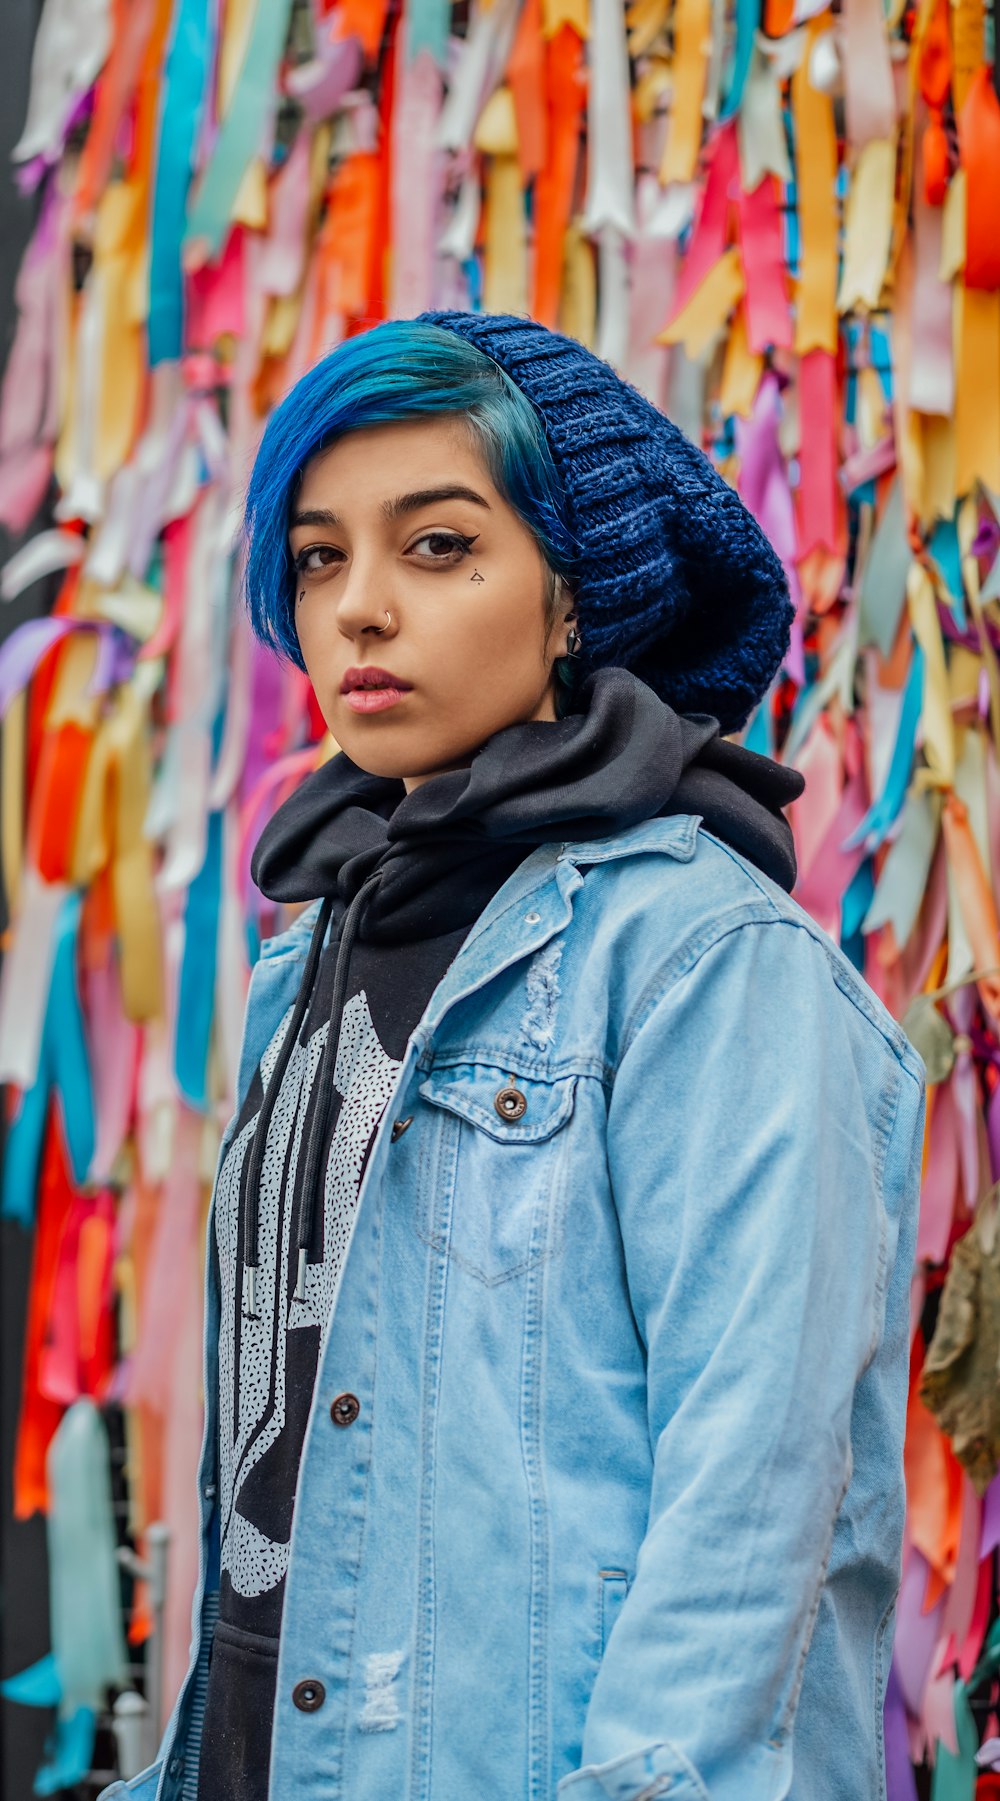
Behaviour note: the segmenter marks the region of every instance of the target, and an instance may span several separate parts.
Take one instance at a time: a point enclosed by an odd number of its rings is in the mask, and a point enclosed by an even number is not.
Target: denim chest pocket
[[[421,1100],[437,1111],[439,1129],[435,1136],[435,1151],[425,1168],[418,1218],[419,1235],[479,1282],[492,1286],[515,1278],[560,1249],[564,1239],[566,1195],[577,1076],[567,1075],[548,1080],[523,1076],[509,1068],[468,1063],[435,1069],[419,1086]]]

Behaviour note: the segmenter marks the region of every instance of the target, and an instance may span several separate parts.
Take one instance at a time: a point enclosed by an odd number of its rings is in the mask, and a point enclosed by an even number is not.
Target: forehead
[[[451,414],[441,418],[412,420],[383,425],[367,426],[346,434],[328,449],[317,454],[305,467],[297,495],[299,505],[341,502],[338,512],[352,500],[378,505],[380,501],[404,491],[406,487],[424,487],[451,479],[474,487],[491,501],[499,499],[465,422]]]

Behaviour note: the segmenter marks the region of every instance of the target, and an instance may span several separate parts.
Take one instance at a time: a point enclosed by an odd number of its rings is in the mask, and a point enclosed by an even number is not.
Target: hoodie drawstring
[[[376,869],[363,883],[347,909],[341,930],[330,1008],[328,1033],[316,1078],[318,1098],[314,1110],[307,1143],[298,1232],[296,1282],[293,1299],[305,1300],[306,1270],[313,1244],[317,1195],[323,1187],[322,1166],[327,1148],[337,1055],[351,953],[364,906],[381,879],[382,869]]]
[[[323,946],[333,909],[333,896],[324,901],[317,919],[291,1018],[263,1098],[250,1153],[244,1166],[243,1217],[243,1256],[242,1311],[246,1318],[256,1317],[256,1272],[258,1265],[259,1194],[271,1118],[292,1053],[298,1040],[315,981]]]
[[[245,1185],[243,1195],[243,1264],[242,1309],[244,1317],[256,1318],[256,1272],[259,1265],[259,1226],[260,1192],[271,1119],[293,1051],[298,1043],[316,980],[323,947],[333,908],[333,897],[325,900],[315,925],[292,1016],[261,1105],[250,1154],[245,1163]],[[365,880],[344,914],[339,940],[327,1039],[316,1075],[317,1099],[308,1137],[297,1246],[296,1299],[304,1299],[306,1267],[313,1236],[316,1205],[315,1195],[330,1120],[333,1082],[351,952],[364,904],[382,877],[378,869]]]

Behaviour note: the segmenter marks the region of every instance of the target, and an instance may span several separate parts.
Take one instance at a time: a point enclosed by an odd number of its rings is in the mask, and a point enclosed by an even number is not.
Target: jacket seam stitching
[[[782,916],[770,901],[771,912],[762,916],[754,910],[751,917],[735,919],[725,923],[711,936],[692,935],[643,990],[626,1028],[620,1060],[624,1060],[636,1035],[656,1006],[681,980],[692,972],[708,953],[734,934],[748,928],[774,926],[803,932],[821,951],[837,987],[861,1019],[880,1036],[895,1056],[897,1064],[917,1080],[916,1073],[909,1066],[907,1042],[900,1044],[868,1010],[851,988],[840,979],[841,975],[818,934],[806,922]],[[744,903],[740,912],[754,903]]]

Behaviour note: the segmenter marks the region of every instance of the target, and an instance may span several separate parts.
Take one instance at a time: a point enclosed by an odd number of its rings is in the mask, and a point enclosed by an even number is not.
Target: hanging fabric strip
[[[442,78],[432,49],[422,47],[401,58],[397,66],[396,128],[408,150],[393,168],[392,222],[394,253],[392,263],[391,309],[394,316],[412,315],[432,307],[434,296],[435,224],[444,177],[443,156],[436,143],[436,130],[442,103]]]
[[[580,39],[571,26],[565,24],[546,46],[547,123],[547,161],[536,177],[534,195],[535,254],[532,314],[541,323],[553,328],[557,322],[562,276],[565,234],[568,225],[579,152],[579,124],[585,98]]]
[[[792,176],[784,126],[781,85],[775,61],[765,50],[763,41],[757,38],[737,119],[742,186],[749,192],[770,172],[785,184],[791,184]]]
[[[838,311],[842,313],[856,307],[864,311],[878,307],[887,269],[891,241],[896,162],[896,147],[893,141],[870,141],[862,151],[853,175],[846,210],[844,258],[837,304]]]
[[[711,0],[676,0],[674,15],[673,98],[665,150],[659,173],[661,185],[692,181],[696,169],[702,129],[702,107],[705,94],[711,34]]]
[[[588,175],[582,229],[595,235],[608,226],[628,238],[634,235],[634,177],[632,155],[632,129],[629,67],[624,18],[620,0],[592,0],[591,31],[589,50]]]
[[[786,279],[783,235],[776,181],[768,174],[751,194],[739,189],[737,201],[741,260],[744,278],[748,344],[753,353],[762,353],[770,348],[783,349],[792,346],[792,319]]]
[[[545,100],[545,51],[541,30],[540,0],[524,0],[507,66],[506,77],[512,92],[517,123],[518,153],[522,179],[526,185],[545,165],[547,158],[547,114]]]
[[[86,217],[96,206],[110,176],[115,146],[125,112],[137,83],[145,46],[154,28],[157,0],[114,0],[108,58],[97,82],[94,113],[81,154],[78,179],[71,203],[73,216],[78,219]]]
[[[54,161],[62,145],[79,99],[90,88],[105,60],[111,39],[110,0],[45,0],[33,50],[26,123],[11,155],[15,162],[26,163],[37,157],[47,164]]]
[[[847,138],[857,151],[873,141],[893,139],[896,127],[896,110],[891,62],[882,0],[843,0],[843,61]]]
[[[997,230],[997,197],[1000,190],[1000,102],[994,89],[989,68],[984,63],[971,80],[959,118],[961,162],[966,178],[966,231],[965,284],[967,289],[995,290],[1000,288],[1000,234]]]
[[[801,247],[796,311],[795,350],[802,356],[815,349],[834,355],[837,347],[837,268],[838,206],[836,194],[837,150],[831,97],[814,86],[810,77],[811,55],[805,54],[792,78],[792,101],[795,123],[796,171]],[[810,22],[808,43],[811,49],[830,25],[829,13]]]
[[[912,299],[908,310],[913,334],[908,387],[908,403],[915,411],[949,417],[954,410],[955,392],[953,349],[953,301],[950,285],[941,279],[942,219],[941,208],[930,205],[922,182],[915,183],[913,200],[915,265]]]
[[[406,0],[405,25],[404,29],[405,61],[414,61],[424,50],[429,53],[438,69],[444,70],[446,66],[451,5],[450,0]]]
[[[688,246],[679,271],[671,318],[676,318],[726,251],[729,240],[730,213],[739,185],[738,147],[735,126],[727,124],[716,131],[709,140],[705,152],[706,171]]]
[[[517,156],[517,125],[511,90],[503,86],[495,90],[482,113],[474,135],[474,145],[485,156],[485,185],[483,281],[483,303],[486,311],[520,313],[527,312],[527,259],[525,221],[520,169]]]
[[[742,104],[753,55],[756,32],[759,21],[759,0],[736,0],[736,35],[728,86],[719,116],[722,121],[737,115]]]
[[[244,59],[209,161],[188,209],[187,224],[181,240],[181,252],[189,266],[218,255],[229,227],[240,186],[252,157],[257,152],[272,109],[275,77],[286,39],[291,0],[257,0]]]
[[[170,44],[164,69],[150,235],[148,353],[151,366],[180,357],[183,340],[183,282],[178,250],[183,234],[186,206],[211,59],[210,0],[176,0]]]
[[[836,359],[823,349],[814,349],[802,357],[799,366],[799,413],[801,424],[799,508],[799,550],[802,557],[820,545],[833,552],[838,542],[836,502],[837,494],[836,444],[837,410]]]
[[[955,412],[956,463],[955,486],[957,495],[969,494],[980,479],[995,492],[1000,491],[1000,291],[968,288],[960,280],[955,283],[957,353]]]

